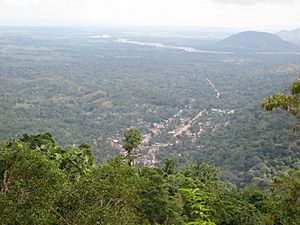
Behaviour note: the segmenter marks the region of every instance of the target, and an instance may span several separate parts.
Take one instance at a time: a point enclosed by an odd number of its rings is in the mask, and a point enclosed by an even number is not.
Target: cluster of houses
[[[213,108],[209,111],[205,110],[200,111],[194,118],[188,118],[184,119],[182,116],[183,110],[178,111],[176,114],[160,123],[147,123],[148,128],[148,132],[142,136],[142,145],[140,149],[142,152],[146,152],[143,155],[143,159],[141,159],[143,162],[152,163],[156,162],[156,155],[158,152],[160,147],[170,146],[174,144],[179,143],[178,136],[185,135],[192,139],[194,143],[200,135],[205,132],[209,129],[212,129],[213,132],[217,130],[217,128],[221,126],[220,124],[213,125],[209,118],[206,122],[200,122],[199,120],[202,116],[206,115],[210,112],[213,113],[230,114],[234,114],[236,110],[228,109],[217,109]],[[161,133],[163,129],[167,128],[175,118],[180,118],[180,124],[173,130],[166,132],[173,137],[170,143],[156,143],[151,145],[149,144],[151,139]],[[122,145],[122,136],[118,134],[112,136],[107,139],[109,144],[115,149],[119,149],[121,154],[124,152]],[[190,128],[194,125],[197,121],[200,128],[198,132],[191,132]],[[225,127],[229,125],[230,121],[225,122]],[[185,107],[185,109],[189,109],[192,107]]]

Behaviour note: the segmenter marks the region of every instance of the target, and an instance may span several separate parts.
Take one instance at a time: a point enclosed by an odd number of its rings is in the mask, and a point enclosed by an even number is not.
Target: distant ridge
[[[277,35],[284,40],[291,42],[298,45],[299,47],[300,45],[300,28],[293,30],[290,31],[286,30],[285,30],[278,32]]]
[[[238,51],[245,52],[295,52],[300,51],[298,47],[291,43],[287,41],[281,39],[281,38],[274,34],[263,32],[251,31],[241,32],[242,33],[235,34],[225,39],[220,41],[214,45],[214,48],[220,50],[227,51],[240,52]]]

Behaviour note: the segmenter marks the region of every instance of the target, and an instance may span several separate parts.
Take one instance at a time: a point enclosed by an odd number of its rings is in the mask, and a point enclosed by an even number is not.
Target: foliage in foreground
[[[270,187],[263,189],[253,186],[242,189],[231,187],[219,179],[218,170],[206,164],[193,164],[180,168],[176,168],[176,164],[170,159],[165,160],[161,168],[138,168],[130,166],[123,157],[117,157],[97,166],[93,162],[93,158],[88,147],[84,144],[77,147],[60,147],[56,146],[50,134],[41,134],[37,135],[26,135],[20,140],[4,142],[0,148],[0,212],[0,220],[2,224],[109,224],[114,225],[135,224],[146,224],[233,225],[259,225],[300,224],[300,199],[300,171],[290,171],[275,178],[274,182]]]
[[[281,92],[278,93],[274,95],[268,97],[263,101],[262,106],[266,111],[271,111],[279,108],[295,116],[299,113],[300,97],[300,78],[297,79],[297,80],[293,82],[290,88],[290,95],[286,95]]]

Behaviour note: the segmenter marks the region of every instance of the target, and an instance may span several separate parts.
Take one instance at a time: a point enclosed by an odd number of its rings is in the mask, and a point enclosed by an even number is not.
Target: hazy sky
[[[291,29],[300,27],[300,0],[0,0],[0,25],[62,25],[81,26],[88,25],[92,26],[111,25],[150,25],[173,26],[186,26],[219,27],[255,29],[261,30],[265,29],[270,30]]]

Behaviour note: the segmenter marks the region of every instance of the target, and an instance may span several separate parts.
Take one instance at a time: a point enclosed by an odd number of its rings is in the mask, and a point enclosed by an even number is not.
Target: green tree
[[[299,114],[300,98],[300,78],[299,78],[294,82],[293,82],[290,88],[290,95],[286,95],[281,92],[277,93],[277,94],[267,97],[262,103],[262,108],[266,110],[267,111],[271,111],[275,109],[281,109],[295,116]]]
[[[258,187],[254,185],[251,185],[241,190],[240,192],[242,199],[243,199],[252,205],[254,205],[256,209],[260,210],[259,211],[262,215],[263,220],[266,225],[274,225],[276,220],[277,215],[279,214],[275,207],[277,203],[274,199],[272,195],[272,193],[268,188],[264,189]]]
[[[177,166],[174,160],[174,159],[167,157],[169,158],[165,158],[162,162],[162,171],[167,175],[173,174],[175,171],[176,166]]]
[[[205,163],[192,163],[188,165],[187,165],[184,171],[185,176],[195,178],[193,179],[197,179],[203,183],[217,182],[219,179],[220,170],[217,168]]]
[[[0,146],[0,217],[1,224],[57,224],[60,218],[57,213],[57,209],[58,203],[62,197],[63,190],[68,186],[68,180],[66,174],[58,168],[54,162],[50,160],[41,152],[30,149],[26,143],[13,141],[4,144]]]
[[[143,224],[143,218],[140,212],[141,210],[141,202],[139,196],[141,191],[140,186],[140,178],[134,167],[130,167],[121,157],[117,157],[102,164],[92,169],[90,173],[82,175],[78,181],[73,183],[69,190],[65,193],[65,198],[62,199],[59,213],[66,221],[60,220],[60,224],[83,224],[87,225],[92,224],[115,225],[130,225]]]
[[[179,219],[181,211],[180,209],[181,205],[175,203],[179,201],[178,196],[170,196],[170,193],[168,191],[168,185],[163,173],[160,169],[144,167],[139,172],[141,179],[141,191],[140,196],[142,207],[140,210],[150,224],[156,225],[157,224],[175,224]]]
[[[42,134],[34,134],[32,135],[24,134],[20,141],[28,145],[30,149],[39,151],[46,155],[49,159],[56,163],[59,168],[68,174],[69,178],[74,178],[82,174],[89,172],[94,165],[94,157],[93,157],[90,145],[82,143],[77,147],[73,146],[69,146],[63,147],[55,146],[55,142],[52,137],[52,135],[48,133]]]
[[[83,174],[90,172],[91,169],[94,165],[94,161],[93,157],[90,153],[90,150],[84,148],[72,146],[61,147],[55,146],[54,147],[48,146],[44,146],[44,145],[39,148],[41,151],[46,153],[46,154],[49,158],[57,163],[59,168],[65,172],[69,177],[70,178],[75,178]]]
[[[270,186],[273,193],[276,204],[275,210],[273,218],[275,224],[289,224],[293,225],[300,224],[300,174],[299,170],[290,170],[274,178],[274,183]],[[281,109],[298,118],[300,111],[299,112],[300,104],[300,78],[297,78],[292,84],[290,88],[290,95],[286,95],[282,93],[278,93],[272,96],[267,97],[262,103],[262,108],[267,111],[271,111],[275,109]],[[299,126],[299,122],[297,125]]]
[[[210,221],[208,212],[209,210],[205,204],[203,197],[202,198],[203,193],[201,193],[200,189],[196,188],[197,189],[180,189],[181,192],[185,200],[184,214],[183,217],[187,219],[187,225],[214,225],[216,224]]]
[[[124,142],[123,147],[125,150],[127,155],[126,156],[126,157],[130,166],[134,165],[134,159],[136,158],[136,154],[134,150],[139,146],[142,142],[141,132],[137,129],[136,129],[130,128],[132,129],[128,129],[124,134]]]
[[[21,141],[28,144],[31,149],[37,149],[35,148],[40,147],[43,145],[49,145],[54,146],[55,142],[51,134],[49,133],[45,133],[29,135],[30,134],[25,133],[21,139],[20,137],[20,141]]]
[[[276,204],[276,210],[275,210],[277,221],[279,221],[283,224],[290,225],[300,225],[300,170],[290,170],[286,172],[279,175],[274,179],[274,183],[271,187],[273,192]]]

